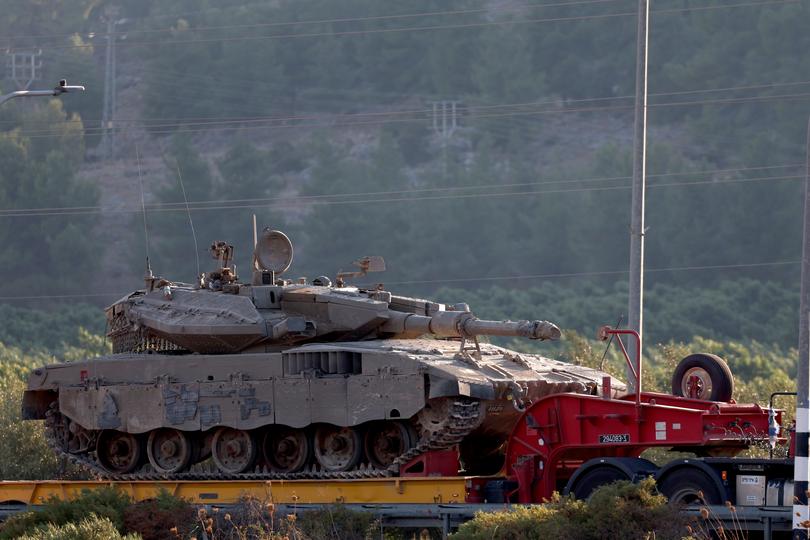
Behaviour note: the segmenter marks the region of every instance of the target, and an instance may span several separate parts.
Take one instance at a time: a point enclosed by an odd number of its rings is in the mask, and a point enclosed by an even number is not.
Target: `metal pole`
[[[643,279],[645,216],[646,152],[647,79],[649,24],[649,0],[639,0],[638,13],[636,80],[635,101],[632,202],[630,237],[629,291],[628,321],[630,329],[635,330],[643,339]],[[634,392],[635,382],[632,373],[628,368],[627,373],[628,392]],[[636,358],[636,365],[640,359]]]
[[[114,20],[112,11],[109,7],[105,14],[107,18],[107,39],[105,61],[105,82],[102,108],[102,141],[101,145],[104,156],[109,158],[110,154],[110,138],[109,129],[110,117],[111,95],[112,89],[111,85],[112,67],[112,45],[114,38]]]
[[[807,138],[803,236],[800,305],[799,352],[797,376],[797,398],[794,469],[793,539],[808,540],[808,522],[810,518],[807,493],[810,476],[808,472],[808,444],[810,429],[810,340],[810,278],[810,119],[808,119]]]
[[[110,87],[111,85],[110,96],[109,127],[110,131],[109,136],[110,150],[109,150],[111,158],[115,158],[116,148],[116,137],[115,133],[116,125],[116,85],[117,75],[116,71],[117,66],[116,53],[116,35],[113,33],[111,40],[111,64]],[[113,26],[113,32],[115,32],[116,21]]]
[[[84,86],[77,86],[67,85],[66,80],[61,80],[58,86],[51,90],[22,90],[9,93],[10,94],[0,95],[0,105],[14,98],[23,97],[52,97],[59,96],[64,93],[81,91],[85,90]]]
[[[0,105],[11,99],[18,97],[47,97],[57,95],[51,90],[46,90],[28,91],[24,90],[14,92],[4,95],[0,96]]]

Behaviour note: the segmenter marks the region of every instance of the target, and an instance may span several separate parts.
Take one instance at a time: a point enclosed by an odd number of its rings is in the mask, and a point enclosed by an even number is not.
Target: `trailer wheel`
[[[725,361],[713,354],[697,353],[685,357],[678,365],[673,373],[672,384],[672,393],[676,396],[682,396],[701,400],[726,402],[731,399],[734,388],[734,381],[731,371]]]
[[[697,504],[715,505],[723,503],[723,498],[719,491],[715,482],[704,471],[691,467],[675,469],[658,482],[658,488],[660,493],[666,496],[671,504],[682,504],[686,505]]]
[[[598,487],[622,480],[629,480],[628,476],[622,471],[610,465],[601,465],[591,469],[583,474],[570,489],[569,493],[574,495],[577,500],[587,500]]]

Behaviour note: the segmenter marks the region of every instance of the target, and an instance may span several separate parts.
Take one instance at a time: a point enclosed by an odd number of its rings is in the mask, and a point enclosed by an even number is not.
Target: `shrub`
[[[318,540],[323,539],[362,540],[380,538],[380,532],[377,519],[371,513],[352,511],[340,505],[329,506],[318,510],[310,510],[285,516],[276,515],[275,506],[251,497],[246,497],[226,511],[214,508],[209,511],[203,508],[197,512],[195,534],[205,533],[206,537],[214,539],[289,540]],[[385,538],[395,538],[386,533]],[[148,536],[144,535],[144,540],[148,540]]]
[[[139,536],[135,534],[129,534],[122,536],[115,526],[109,519],[99,517],[95,515],[91,515],[76,523],[68,523],[61,525],[50,524],[39,526],[32,531],[18,537],[18,540],[139,540]]]
[[[48,501],[40,511],[32,511],[19,514],[11,517],[3,523],[0,529],[0,539],[7,539],[16,538],[30,531],[34,528],[49,525],[60,526],[72,523],[76,524],[91,516],[110,521],[118,531],[124,532],[123,514],[125,510],[132,502],[128,495],[111,487],[107,487],[91,491],[86,490],[78,497],[69,501],[65,501],[54,498]]]
[[[15,459],[5,459],[0,461],[0,477],[4,480],[30,480],[62,478],[68,476],[74,478],[87,477],[82,471],[60,459],[48,445],[44,436],[44,426],[42,422],[23,421],[21,417],[22,396],[26,386],[25,379],[33,367],[54,363],[56,359],[43,352],[25,352],[16,347],[9,347],[0,342],[0,456],[15,456]],[[88,333],[84,338],[91,339]]]
[[[474,519],[463,524],[456,533],[451,536],[453,540],[529,540],[551,538],[563,540],[578,538],[572,533],[569,521],[576,521],[576,516],[585,516],[585,503],[568,499],[556,499],[549,504],[542,506],[517,507],[510,512],[477,513]]]
[[[613,538],[640,539],[655,538],[659,540],[683,538],[686,528],[686,521],[679,514],[677,508],[669,505],[666,498],[657,491],[655,482],[651,477],[639,483],[618,482],[605,486],[595,491],[588,502],[588,514],[589,538]]]
[[[0,383],[0,455],[14,456],[14,459],[0,460],[0,478],[7,480],[18,480],[25,479],[32,480],[54,478],[60,473],[60,460],[47,443],[44,434],[44,426],[42,422],[22,421],[21,415],[22,394],[26,387],[25,382],[16,377],[8,377]]]
[[[637,484],[618,482],[599,488],[587,502],[555,496],[549,504],[541,506],[520,507],[508,512],[480,513],[472,520],[462,525],[456,533],[452,535],[453,540],[544,540],[548,538],[567,540],[594,540],[612,538],[647,540],[653,537],[657,540],[680,539],[686,534],[686,523],[675,508],[668,505],[665,498],[657,493],[654,481],[649,479]]]
[[[307,537],[315,539],[326,538],[339,538],[343,540],[364,540],[368,538],[379,538],[379,532],[378,521],[372,513],[353,511],[339,505],[330,505],[320,509],[303,512],[297,516],[297,526]]]
[[[195,510],[188,502],[172,495],[162,490],[156,499],[141,501],[125,509],[123,515],[124,530],[137,533],[145,540],[172,540],[184,538],[188,538],[195,527]]]
[[[227,511],[213,508],[210,514],[204,507],[197,511],[195,533],[204,533],[206,537],[213,539],[287,540],[292,539],[306,540],[296,527],[296,515],[277,519],[275,515],[275,506],[271,503],[265,503],[253,497],[244,497],[234,507]]]

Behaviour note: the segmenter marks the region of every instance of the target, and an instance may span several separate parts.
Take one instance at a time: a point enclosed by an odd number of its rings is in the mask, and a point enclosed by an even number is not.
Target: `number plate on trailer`
[[[599,436],[599,443],[601,444],[622,443],[626,443],[630,442],[630,434],[605,434]]]

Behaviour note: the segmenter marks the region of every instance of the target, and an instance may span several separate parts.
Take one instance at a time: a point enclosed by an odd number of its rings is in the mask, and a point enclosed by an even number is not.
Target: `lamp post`
[[[0,105],[11,99],[19,97],[52,97],[71,92],[78,92],[86,90],[84,86],[67,85],[67,80],[60,80],[58,86],[51,90],[23,90],[12,92],[8,94],[0,96]]]

